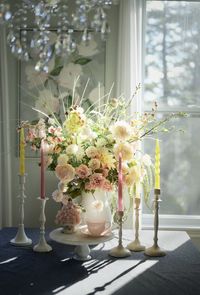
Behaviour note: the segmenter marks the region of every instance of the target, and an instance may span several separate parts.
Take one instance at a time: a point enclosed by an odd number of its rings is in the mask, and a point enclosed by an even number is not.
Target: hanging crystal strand
[[[87,28],[88,26],[88,13],[91,8],[91,5],[89,5],[87,0],[76,0],[76,10],[74,15],[73,16],[73,20],[72,22],[75,28],[79,30],[83,30]]]
[[[7,41],[11,49],[11,52],[16,55],[19,59],[27,61],[28,60],[29,60],[28,46],[27,41],[27,20],[28,6],[24,3],[22,3],[22,5],[19,9],[13,16],[12,21],[13,22],[9,24],[9,29],[10,31],[7,38]]]
[[[21,23],[21,41],[21,46],[22,50],[21,57],[22,60],[27,61],[30,59],[28,49],[27,30],[28,25],[27,24],[27,20],[28,20],[27,16],[28,12],[28,8],[27,4],[23,3],[22,6]]]
[[[5,3],[4,4],[4,0],[3,3],[0,3],[0,24],[2,24],[7,23],[10,19],[11,21],[12,14],[10,10],[10,5]]]
[[[102,40],[105,40],[110,30],[107,20],[107,16],[105,10],[111,7],[113,0],[75,0],[76,8],[75,13],[69,16],[67,2],[69,0],[43,0],[35,2],[34,1],[26,0],[20,5],[16,5],[14,15],[12,16],[9,9],[9,6],[1,2],[0,7],[0,23],[10,20],[9,27],[8,42],[12,52],[14,54],[19,58],[25,60],[29,60],[30,49],[33,48],[39,58],[34,68],[38,71],[48,72],[48,65],[54,54],[58,56],[67,57],[76,50],[76,43],[74,40],[74,32],[78,30],[83,32],[81,40],[87,45],[91,39],[91,31],[101,32]],[[52,45],[50,43],[50,21],[55,15],[58,26],[56,42]],[[28,19],[27,15],[31,13],[36,27],[33,29],[34,35],[29,44],[27,44],[27,37]],[[55,46],[55,52],[53,49]]]
[[[107,36],[110,32],[110,28],[108,24],[107,17],[107,16],[103,8],[99,7],[97,7],[95,12],[94,17],[91,23],[92,28],[97,32],[101,32],[101,37],[103,41],[105,40]]]
[[[73,17],[73,21],[72,22],[75,28],[79,30],[83,31],[81,41],[87,45],[89,45],[88,44],[92,37],[91,34],[91,30],[89,22],[88,15],[91,10],[93,6],[91,3],[91,1],[85,0],[76,0],[76,11],[74,15],[71,17]]]
[[[35,66],[35,70],[38,71],[48,72],[48,64],[52,57],[53,51],[51,45],[49,44],[50,38],[50,32],[49,27],[50,29],[51,11],[52,7],[47,5],[46,5],[44,1],[39,2],[35,7],[35,22],[37,26],[37,31],[35,32],[39,31],[39,35],[37,34],[36,34],[32,43],[32,46],[34,43],[39,50],[39,59]]]
[[[7,41],[11,49],[11,52],[19,58],[21,58],[22,49],[20,37],[20,28],[21,14],[22,10],[20,7],[19,10],[16,11],[13,16],[12,23],[9,24],[9,33],[7,37]]]
[[[58,20],[59,18],[58,25],[58,29],[57,31],[58,35],[57,40],[55,46],[55,51],[56,55],[61,56],[66,58],[67,57],[73,52],[74,52],[76,48],[76,44],[73,39],[73,35],[74,31],[70,24],[68,16],[68,7],[66,1],[67,0],[63,1],[65,0],[59,2],[58,9]]]

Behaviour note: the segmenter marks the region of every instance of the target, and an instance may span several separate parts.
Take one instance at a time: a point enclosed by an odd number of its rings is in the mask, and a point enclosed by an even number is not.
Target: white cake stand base
[[[84,261],[90,260],[92,258],[90,254],[90,249],[88,245],[78,245],[80,246],[76,246],[75,248],[73,257],[75,260]]]
[[[53,230],[50,234],[50,238],[56,242],[68,245],[72,245],[76,246],[74,252],[73,259],[75,259],[81,261],[86,261],[91,259],[90,250],[89,246],[92,245],[97,245],[100,243],[108,241],[114,238],[114,234],[112,233],[105,235],[97,237],[95,237],[88,235],[84,234],[84,232],[85,226],[81,226],[77,231],[77,232],[70,234],[65,234],[62,232],[62,228],[60,228]]]

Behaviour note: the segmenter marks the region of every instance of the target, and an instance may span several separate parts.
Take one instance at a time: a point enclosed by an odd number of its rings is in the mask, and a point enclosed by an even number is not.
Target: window
[[[152,103],[155,99],[158,103],[159,111],[158,116],[165,116],[167,113],[177,111],[185,111],[189,114],[189,118],[178,120],[172,124],[176,125],[176,129],[183,129],[185,132],[174,132],[170,134],[161,136],[161,174],[162,204],[160,210],[161,214],[190,215],[191,219],[196,215],[200,215],[200,134],[199,130],[200,122],[200,16],[200,1],[146,1],[146,16],[145,47],[144,108],[147,112],[151,109]],[[145,146],[146,151],[152,154],[154,153],[155,142],[147,138]],[[149,213],[149,210],[144,206],[144,213]]]

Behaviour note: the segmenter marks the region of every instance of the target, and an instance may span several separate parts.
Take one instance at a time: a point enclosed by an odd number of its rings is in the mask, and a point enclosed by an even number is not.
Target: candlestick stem
[[[145,250],[145,246],[142,245],[139,238],[139,231],[140,225],[139,221],[140,217],[140,198],[135,198],[135,223],[134,220],[134,213],[133,216],[133,225],[135,225],[135,237],[134,241],[133,241],[127,245],[127,248],[132,251],[139,252],[139,251],[143,251]]]
[[[45,237],[45,223],[46,221],[45,210],[46,200],[47,202],[48,198],[38,198],[41,202],[41,209],[39,221],[40,221],[40,235],[38,244],[34,246],[33,250],[37,252],[49,252],[53,249],[52,248],[51,246],[47,244]]]
[[[131,255],[131,252],[123,246],[122,239],[122,231],[123,219],[123,215],[124,215],[123,211],[119,211],[117,212],[118,216],[119,231],[118,246],[113,248],[109,253],[109,255],[113,257],[120,258],[127,257]]]
[[[146,255],[154,257],[159,257],[164,256],[166,255],[165,251],[164,251],[159,247],[158,242],[158,238],[159,220],[159,209],[161,200],[159,196],[160,196],[160,189],[155,189],[154,191],[155,195],[154,204],[154,239],[153,237],[154,242],[152,247],[146,249],[145,252]]]
[[[25,184],[26,174],[22,175],[19,174],[19,194],[17,198],[19,198],[19,219],[18,230],[16,236],[10,242],[12,245],[23,246],[31,245],[32,244],[32,240],[27,237],[24,228],[24,201],[26,197],[25,194]]]

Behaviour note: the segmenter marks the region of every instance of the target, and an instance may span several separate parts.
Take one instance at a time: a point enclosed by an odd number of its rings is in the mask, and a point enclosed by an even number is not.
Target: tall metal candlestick
[[[152,247],[146,249],[145,252],[146,255],[154,257],[159,257],[164,256],[166,255],[165,251],[162,250],[158,245],[158,238],[159,220],[159,212],[158,214],[160,203],[161,201],[159,195],[160,197],[160,189],[155,189],[154,192],[155,196],[154,203],[154,243]]]
[[[34,246],[33,250],[37,252],[49,252],[53,249],[52,248],[49,244],[47,244],[45,237],[45,223],[46,221],[45,210],[46,200],[47,202],[48,198],[39,198],[41,197],[37,198],[41,201],[41,209],[40,216],[39,220],[41,224],[40,225],[40,235],[38,244]]]
[[[24,191],[25,193],[25,182],[26,174],[22,175],[19,174],[19,196],[18,196],[20,204],[19,207],[19,221],[18,230],[16,236],[10,242],[12,245],[23,246],[31,245],[32,244],[32,240],[27,237],[24,228],[24,201],[26,197]]]
[[[140,205],[141,199],[139,198],[135,198],[135,223],[133,220],[133,224],[135,225],[135,237],[134,241],[128,244],[127,247],[129,250],[137,252],[146,250],[145,249],[145,245],[144,247],[140,242],[139,235],[139,230],[140,226],[139,221],[140,217],[139,215],[140,209]],[[133,219],[134,221],[134,213],[133,215]]]
[[[122,241],[122,231],[123,217],[124,213],[123,211],[119,211],[117,212],[118,216],[119,232],[118,246],[113,248],[109,253],[109,255],[113,257],[120,258],[127,257],[131,255],[131,253],[128,249],[123,246]]]

